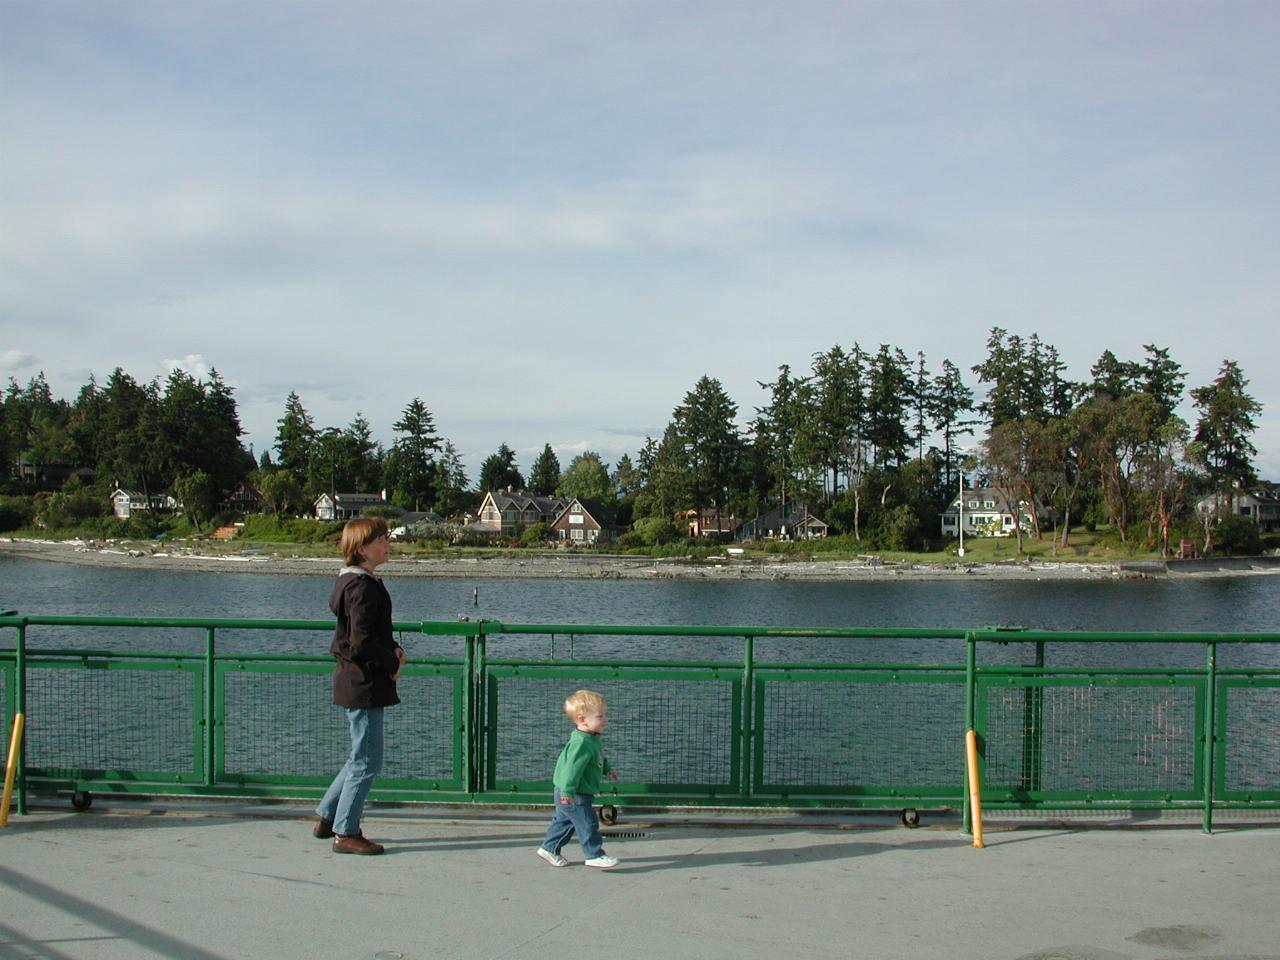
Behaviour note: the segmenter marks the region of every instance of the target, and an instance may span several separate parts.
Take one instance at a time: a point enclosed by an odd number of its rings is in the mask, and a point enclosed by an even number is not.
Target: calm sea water
[[[860,582],[427,579],[387,576],[397,620],[453,620],[462,615],[514,623],[695,625],[794,627],[971,627],[1009,625],[1058,630],[1280,631],[1280,576],[1184,580]],[[0,607],[29,614],[325,619],[332,580],[327,576],[127,570],[0,558]],[[871,642],[853,646],[842,641],[839,660],[955,659],[954,645]],[[328,639],[321,635],[273,633],[265,636],[223,635],[222,650],[324,653]],[[741,642],[707,643],[658,638],[630,643],[631,654],[736,659]],[[120,642],[148,649],[199,649],[204,641],[197,630],[157,639],[154,630]],[[790,658],[835,656],[832,641],[784,642]],[[68,644],[68,635],[54,628],[31,629],[32,645]],[[1170,666],[1203,664],[1203,649],[1196,646],[1176,655]],[[617,653],[619,641],[594,652],[579,639],[576,654]],[[1014,643],[1009,650],[988,659],[1026,660]],[[1224,650],[1223,666],[1237,656],[1256,664],[1257,649],[1247,655]],[[115,633],[103,632],[93,645],[109,644]],[[77,631],[75,646],[84,646],[84,631]],[[563,637],[556,655],[568,651]],[[1267,664],[1279,658],[1268,651]],[[539,638],[537,650],[550,643]]]

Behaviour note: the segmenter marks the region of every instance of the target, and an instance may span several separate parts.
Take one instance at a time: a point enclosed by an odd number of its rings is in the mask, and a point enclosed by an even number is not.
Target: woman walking
[[[351,754],[316,809],[319,819],[312,831],[320,839],[333,838],[334,853],[374,855],[384,853],[384,847],[365,838],[360,828],[364,803],[383,762],[383,708],[399,703],[396,684],[406,653],[393,639],[391,599],[375,570],[389,558],[388,524],[380,518],[357,518],[345,524],[340,541],[344,561],[328,603],[338,620],[330,650],[336,661],[333,677],[333,703],[345,708],[351,736]]]

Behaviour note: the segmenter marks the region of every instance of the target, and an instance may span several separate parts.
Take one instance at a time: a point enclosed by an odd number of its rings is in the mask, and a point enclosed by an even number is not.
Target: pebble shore
[[[872,580],[946,580],[964,578],[1015,580],[1103,580],[1135,575],[1114,563],[1019,561],[988,563],[915,564],[880,560],[874,557],[847,560],[744,559],[728,557],[700,561],[566,553],[562,555],[519,557],[491,557],[393,558],[379,571],[389,577],[426,577],[472,579],[631,579],[861,581]],[[167,570],[333,576],[339,564],[336,558],[312,558],[249,550],[222,552],[146,542],[118,543],[0,539],[0,554],[47,561],[142,570]]]

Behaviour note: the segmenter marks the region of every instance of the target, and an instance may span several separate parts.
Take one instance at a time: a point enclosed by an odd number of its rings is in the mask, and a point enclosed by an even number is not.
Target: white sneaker
[[[601,856],[585,860],[585,865],[602,869],[609,869],[617,866],[619,862],[617,858],[610,856],[606,854],[602,854]]]
[[[553,852],[539,846],[537,852],[538,856],[551,865],[555,867],[564,867],[568,865],[569,861],[559,854]]]

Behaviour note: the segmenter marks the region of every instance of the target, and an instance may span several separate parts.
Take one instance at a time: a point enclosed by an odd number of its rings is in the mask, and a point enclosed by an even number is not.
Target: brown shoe
[[[385,846],[367,840],[362,834],[358,834],[345,836],[335,835],[332,848],[334,853],[364,855],[378,855],[384,852]]]
[[[322,819],[318,819],[315,823],[312,830],[313,836],[319,839],[328,839],[335,836],[332,821]]]

